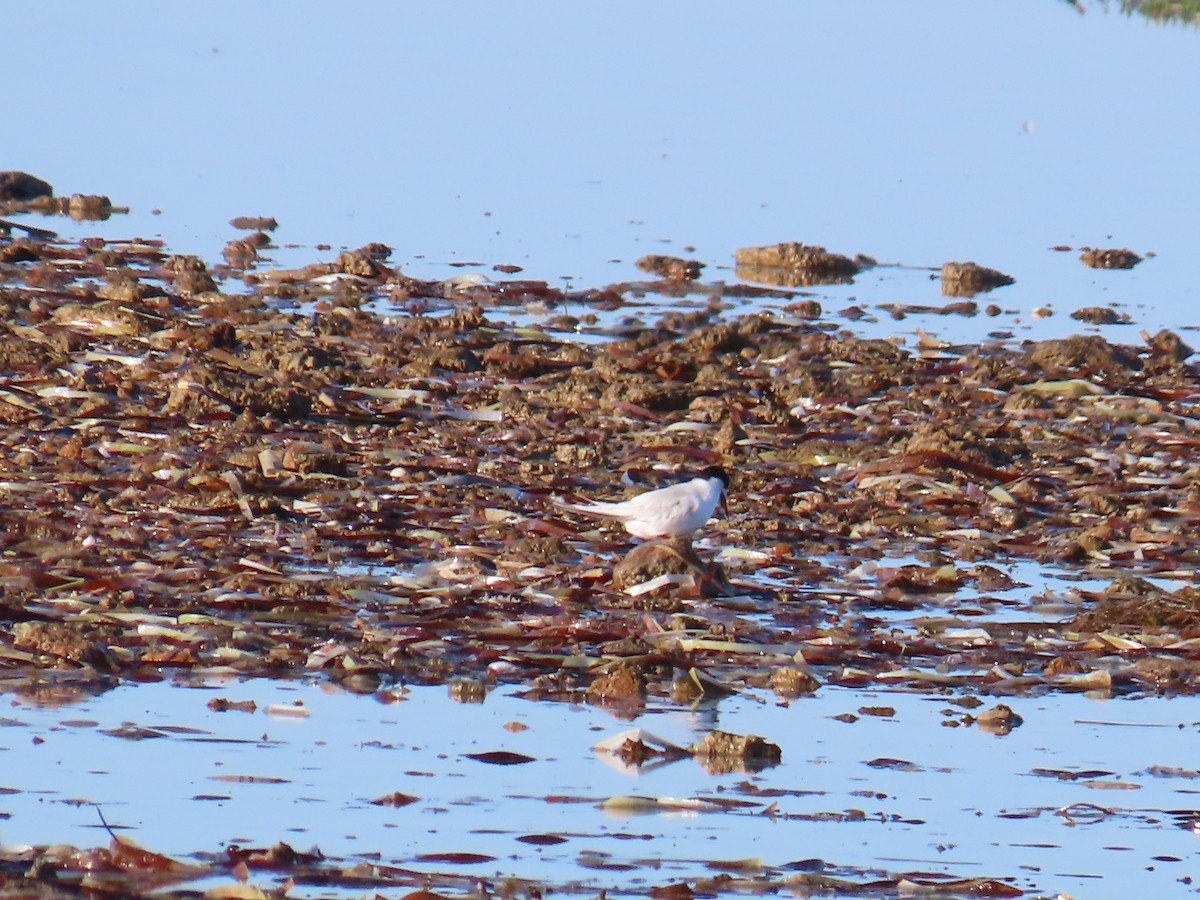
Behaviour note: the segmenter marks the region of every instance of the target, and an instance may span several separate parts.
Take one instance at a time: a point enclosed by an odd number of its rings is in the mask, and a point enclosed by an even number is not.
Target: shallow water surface
[[[1003,737],[963,723],[953,694],[826,688],[786,705],[767,694],[753,694],[689,708],[657,703],[634,718],[591,707],[521,700],[500,685],[480,704],[452,703],[444,688],[411,688],[396,703],[342,692],[326,683],[255,681],[123,686],[95,697],[51,704],[14,692],[0,738],[6,773],[0,802],[6,843],[67,841],[86,847],[106,842],[100,819],[154,850],[176,855],[281,841],[340,857],[367,856],[410,868],[444,871],[446,862],[420,860],[422,854],[476,853],[495,857],[468,867],[482,879],[515,876],[596,889],[646,886],[711,874],[712,865],[760,870],[821,866],[831,874],[916,872],[1011,879],[1023,889],[1094,897],[1097,878],[1108,897],[1151,885],[1160,897],[1182,892],[1197,862],[1189,810],[1200,806],[1193,767],[1199,719],[1193,702],[1147,697],[1106,702],[1078,694],[1006,699],[1025,723]],[[690,744],[711,728],[763,735],[783,748],[783,764],[757,773],[709,774],[693,760],[629,770],[591,747],[635,725],[671,742]],[[627,796],[747,801],[741,807],[625,813]],[[499,766],[467,757],[493,750],[526,754],[532,763]],[[206,704],[215,697],[256,702],[257,712],[214,712]],[[416,798],[401,808],[370,803],[395,791]],[[520,839],[549,833],[562,842],[538,845]]]
[[[106,193],[130,212],[100,223],[13,217],[76,238],[162,237],[170,250],[218,259],[235,215],[273,215],[281,223],[257,270],[306,264],[376,240],[396,248],[392,260],[416,278],[505,277],[494,264],[523,266],[517,276],[580,289],[646,278],[633,261],[650,252],[705,261],[704,288],[681,297],[643,296],[599,317],[594,341],[665,313],[704,310],[721,282],[736,283],[735,248],[794,240],[879,260],[851,283],[804,288],[830,324],[901,341],[1025,341],[1096,329],[1110,340],[1139,343],[1138,331],[1200,326],[1194,273],[1200,102],[1195,91],[1200,28],[1117,14],[1117,4],[1028,0],[999,4],[858,2],[829,4],[612,3],[591,7],[360,3],[337,11],[313,2],[220,3],[198,11],[172,5],[85,17],[62,1],[20,5],[5,18],[13,33],[47,36],[6,47],[11,70],[27,74],[8,98],[4,165],[48,178],[60,193]],[[63,684],[0,680],[9,704],[0,721],[0,839],[7,847],[65,842],[88,848],[108,843],[105,825],[173,857],[279,842],[431,872],[460,867],[482,879],[523,876],[564,891],[632,893],[717,871],[826,872],[862,882],[894,872],[1000,878],[1025,891],[1081,897],[1194,894],[1200,713],[1194,697],[1052,693],[1003,697],[1025,722],[1006,736],[976,728],[965,687],[884,690],[829,686],[789,703],[758,690],[687,708],[657,697],[635,713],[518,698],[515,686],[494,685],[483,704],[455,703],[441,686],[354,695],[324,680],[242,681],[215,674],[199,682],[124,684],[93,696]],[[1024,587],[922,595],[910,608],[881,607],[873,578],[844,579],[862,560],[833,559],[828,580],[801,589],[904,639],[933,616],[961,616],[963,626],[1067,620],[1110,573],[990,559]],[[634,726],[686,745],[714,728],[759,734],[783,748],[782,764],[756,773],[711,774],[690,758],[631,771],[591,748]],[[934,267],[968,258],[1011,274],[1017,283],[978,297],[978,315],[890,312],[895,304],[944,305]],[[1147,258],[1131,271],[1090,270],[1078,260],[1081,247],[1129,247]],[[726,317],[762,310],[786,320],[793,298],[722,297]],[[745,567],[735,575],[761,587],[800,591],[795,573]],[[586,310],[565,305],[489,311],[527,325]],[[1079,306],[1112,306],[1132,323],[1091,327],[1068,317]],[[534,761],[502,767],[468,757],[493,750],[527,754]],[[392,297],[367,295],[364,307],[384,315],[408,314]],[[254,712],[210,710],[216,697],[256,703]],[[370,802],[398,791],[416,799],[402,808]],[[336,889],[297,885],[290,896],[335,895]],[[470,852],[491,857],[469,865],[436,855]],[[872,560],[883,567],[918,562],[908,554]],[[227,272],[220,289],[233,294],[246,287]],[[381,567],[382,584],[411,573]]]
[[[968,258],[1010,273],[1018,282],[987,297],[1006,311],[997,318],[922,317],[917,323],[951,341],[997,329],[1042,338],[1081,329],[1067,314],[1081,306],[1116,304],[1141,327],[1197,325],[1192,238],[1200,194],[1192,152],[1200,141],[1200,101],[1193,90],[1200,29],[1120,14],[1116,3],[1033,0],[1004,4],[854,2],[830,4],[761,3],[749,10],[721,2],[612,3],[568,13],[540,4],[501,10],[477,0],[453,5],[365,2],[336,15],[317,2],[236,4],[223,0],[199,15],[169,6],[80,22],[63,2],[26,4],[11,12],[13,32],[55,35],[55,60],[34,40],[8,48],[13,70],[34,73],[10,99],[5,166],[26,169],[53,182],[59,193],[104,192],[131,211],[106,223],[43,222],[67,235],[164,236],[175,251],[216,257],[234,215],[272,215],[282,223],[266,266],[311,263],[317,244],[352,247],[378,240],[396,248],[395,260],[416,277],[439,278],[507,263],[524,266],[523,277],[590,287],[642,277],[632,262],[646,252],[693,256],[708,264],[707,280],[734,280],[732,254],[740,246],[795,240],[920,268]],[[815,294],[830,307],[943,301],[928,271],[883,267]],[[1077,259],[1080,246],[1117,246],[1155,255],[1130,272],[1086,269]],[[91,84],[103,84],[111,102],[81,105],[68,102]],[[1104,326],[1108,335],[1136,342],[1136,327]],[[882,312],[882,327],[912,335],[912,319],[896,325]],[[62,140],[61,120],[69,108],[71,133],[87,139]],[[1051,319],[1030,319],[1038,306],[1056,311]]]

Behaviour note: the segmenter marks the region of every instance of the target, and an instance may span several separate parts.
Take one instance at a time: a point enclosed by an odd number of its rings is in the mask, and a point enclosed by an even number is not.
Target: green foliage
[[[1196,26],[1200,25],[1200,0],[1121,0],[1121,10],[1129,15],[1138,14],[1157,22],[1180,22]]]

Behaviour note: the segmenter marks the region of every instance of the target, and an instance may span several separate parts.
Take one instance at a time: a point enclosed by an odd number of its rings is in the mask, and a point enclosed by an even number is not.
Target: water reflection
[[[735,695],[685,708],[655,701],[639,718],[643,738],[664,747],[693,745],[717,725],[732,732],[761,735],[782,749],[781,763],[752,774],[699,765],[685,758],[657,765],[611,767],[600,749],[624,739],[607,712],[595,708],[518,700],[505,688],[490,691],[484,704],[454,704],[444,688],[414,688],[384,704],[322,683],[217,680],[200,689],[162,684],[127,686],[57,708],[9,694],[21,727],[0,730],[7,773],[0,801],[7,843],[67,841],[90,847],[106,841],[92,804],[99,805],[107,822],[155,850],[183,857],[215,853],[226,844],[318,846],[325,857],[373,857],[390,865],[445,872],[463,852],[487,858],[473,878],[524,877],[550,883],[581,882],[593,890],[642,878],[703,879],[712,860],[756,859],[755,872],[776,877],[800,857],[822,860],[822,871],[841,877],[919,869],[929,876],[1015,877],[1024,890],[1075,892],[1100,877],[1113,895],[1149,885],[1167,888],[1184,872],[1154,861],[1169,856],[1191,860],[1193,835],[1167,812],[1189,806],[1187,772],[1196,732],[1168,699],[1102,703],[1081,694],[1005,699],[1021,726],[995,731],[965,726],[975,716],[965,698],[940,691],[822,689],[779,706],[766,694]],[[298,700],[308,716],[266,716],[272,706],[295,707]],[[533,760],[523,765],[488,764],[505,753]],[[1096,847],[1120,844],[1123,854],[1097,854]],[[219,696],[235,704],[218,713],[210,701]],[[1039,848],[1053,848],[1054,865],[1045,866]]]
[[[1045,2],[1008,7],[938,2],[920,5],[767,3],[749,16],[726,4],[614,4],[559,16],[472,3],[441,6],[366,5],[373,27],[315,4],[217,5],[198,19],[169,6],[89,19],[88,28],[63,28],[61,4],[24,4],[8,18],[13,32],[56,35],[54,61],[37,41],[10,42],[12,70],[39,73],[8,98],[7,162],[49,178],[63,194],[46,223],[68,238],[161,235],[173,249],[263,271],[383,240],[406,271],[445,283],[442,297],[366,296],[367,308],[414,316],[471,296],[478,278],[523,275],[503,314],[528,325],[563,316],[559,326],[603,338],[668,311],[770,314],[805,319],[840,310],[832,325],[948,351],[956,341],[1058,336],[1088,327],[1132,341],[1121,320],[1152,330],[1195,326],[1194,229],[1197,127],[1195,4]],[[1042,891],[1171,892],[1194,874],[1194,714],[1168,698],[1102,701],[1089,682],[1076,694],[1033,695],[1017,677],[1007,683],[1023,725],[1000,737],[973,726],[962,705],[983,682],[945,668],[886,688],[827,686],[783,701],[768,689],[618,710],[518,699],[505,687],[447,697],[445,687],[402,689],[367,671],[342,684],[217,680],[135,686],[59,673],[4,676],[11,718],[0,732],[6,844],[106,841],[90,803],[153,848],[181,856],[239,841],[312,843],[331,854],[368,855],[434,871],[456,850],[494,856],[480,871],[584,883],[592,893],[621,879],[701,878],[713,859],[757,858],[772,870],[990,872]],[[1069,571],[1013,571],[1029,588],[931,592],[908,606],[879,604],[870,581],[815,586],[903,645],[944,616],[965,642],[981,618],[994,626],[1069,617],[1079,605]],[[778,743],[782,763],[759,773],[712,774],[689,762],[611,770],[590,748],[632,721],[682,746],[719,727]],[[856,271],[818,280],[781,265],[743,269],[737,247],[809,241],[841,249]],[[985,320],[973,305],[948,310],[930,274],[967,258],[1012,275]],[[577,288],[632,283],[648,250],[704,261],[704,284],[583,294]],[[88,147],[62,138],[63,98],[77,96],[86,73],[127,100],[71,110]],[[273,247],[242,246],[232,217],[249,211],[278,217]],[[335,121],[366,85],[385,85],[350,128]],[[530,766],[492,767],[467,756],[499,749],[536,758]],[[613,797],[650,796],[654,808],[630,825]],[[733,279],[818,289],[805,297],[720,284]],[[355,284],[341,278],[303,303],[357,298]],[[74,191],[103,191],[130,211],[109,220],[110,205],[73,200]],[[265,86],[250,112],[228,106],[249,84]],[[154,110],[155,138],[133,154],[129,135],[144,135],[147,110]],[[1080,323],[1070,312],[1116,306],[1112,320]],[[1171,24],[1169,28],[1133,28],[1116,11]],[[265,715],[300,698],[309,716]],[[1106,266],[1126,244],[1143,263]],[[229,268],[218,287],[237,294],[243,276]],[[715,802],[730,795],[757,804],[736,812]],[[860,252],[905,265],[864,268]],[[373,801],[401,795],[418,799],[390,807]],[[560,843],[523,842],[551,833]]]
[[[47,708],[70,707],[100,696],[120,685],[120,679],[98,677],[94,671],[63,671],[31,670],[17,673],[9,672],[0,677],[0,693],[11,694],[15,703]]]

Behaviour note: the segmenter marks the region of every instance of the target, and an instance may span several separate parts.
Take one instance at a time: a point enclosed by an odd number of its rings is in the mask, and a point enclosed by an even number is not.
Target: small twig
[[[22,230],[31,236],[41,239],[53,239],[58,236],[56,232],[7,220],[0,220],[0,230],[10,230],[14,228]]]
[[[104,817],[102,809],[99,804],[94,804],[101,823],[112,839],[116,840],[117,836]]]

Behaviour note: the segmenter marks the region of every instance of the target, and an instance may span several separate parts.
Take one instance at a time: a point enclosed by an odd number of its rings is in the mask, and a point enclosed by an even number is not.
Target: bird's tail
[[[553,504],[560,508],[587,515],[611,518],[622,518],[624,514],[621,503],[603,503],[581,504],[570,503],[556,498],[551,498]]]

